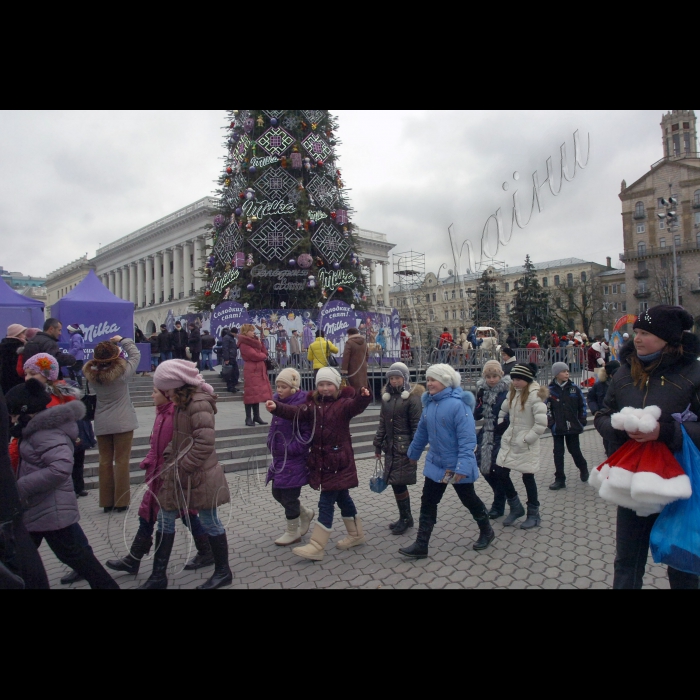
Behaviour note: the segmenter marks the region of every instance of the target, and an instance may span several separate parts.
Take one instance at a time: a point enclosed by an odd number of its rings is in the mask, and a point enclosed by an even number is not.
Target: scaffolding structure
[[[501,288],[504,278],[507,273],[507,266],[505,262],[492,259],[486,259],[477,265],[475,284],[475,291],[471,294],[472,302],[471,317],[475,325],[482,327],[494,327],[499,333],[499,337],[509,326],[508,312],[504,302]]]
[[[394,279],[398,294],[397,299],[397,307],[400,314],[401,323],[407,325],[412,337],[411,342],[412,362],[416,367],[421,368],[425,362],[431,341],[429,323],[428,310],[423,303],[424,297],[426,271],[425,254],[411,251],[393,255],[393,267]]]

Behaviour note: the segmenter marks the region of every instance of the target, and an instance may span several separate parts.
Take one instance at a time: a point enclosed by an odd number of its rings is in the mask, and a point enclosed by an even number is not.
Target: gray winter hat
[[[566,372],[570,371],[569,367],[566,363],[562,362],[558,362],[553,364],[552,371],[552,375],[554,379],[561,373],[566,371]]]
[[[404,382],[405,389],[410,392],[411,391],[410,380],[410,373],[408,367],[403,363],[399,362],[393,364],[388,370],[386,375],[388,379],[395,376],[403,378]]]

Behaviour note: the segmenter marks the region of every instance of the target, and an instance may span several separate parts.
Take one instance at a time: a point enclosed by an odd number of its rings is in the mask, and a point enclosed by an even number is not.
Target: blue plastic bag
[[[651,532],[650,545],[654,562],[666,565],[689,574],[700,575],[700,452],[683,427],[683,450],[675,456],[691,481],[692,495],[690,499],[677,501],[667,505],[658,518]]]

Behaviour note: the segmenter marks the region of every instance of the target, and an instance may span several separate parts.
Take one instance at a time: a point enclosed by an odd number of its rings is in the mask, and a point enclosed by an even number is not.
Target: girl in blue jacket
[[[399,551],[405,556],[417,559],[427,558],[429,540],[437,520],[437,510],[448,484],[452,484],[459,498],[479,525],[480,539],[472,546],[477,551],[486,549],[495,537],[485,505],[476,494],[474,484],[479,475],[475,456],[476,432],[473,410],[476,402],[472,393],[461,391],[461,376],[448,364],[432,365],[427,372],[427,392],[422,398],[424,409],[417,431],[407,454],[413,462],[417,462],[426,446],[430,444],[424,471],[425,480],[422,498],[418,536],[415,544]]]

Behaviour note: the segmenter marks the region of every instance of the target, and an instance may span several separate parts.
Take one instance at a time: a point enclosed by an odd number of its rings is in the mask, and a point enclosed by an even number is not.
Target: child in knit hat
[[[286,532],[274,542],[278,546],[289,546],[301,542],[301,538],[308,532],[315,513],[301,504],[300,497],[302,488],[308,484],[308,469],[307,465],[312,429],[310,425],[296,423],[274,415],[271,423],[267,443],[273,459],[267,475],[266,485],[272,481],[272,497],[285,508],[286,520]],[[273,398],[275,402],[289,406],[302,406],[306,401],[307,393],[301,390],[301,376],[297,370],[287,367],[278,374],[276,382],[276,393]]]
[[[427,392],[422,397],[423,411],[416,433],[408,451],[408,458],[416,463],[429,443],[430,445],[423,474],[425,478],[422,497],[419,526],[416,542],[410,546],[399,550],[402,555],[416,559],[427,558],[430,538],[437,519],[438,506],[444,495],[448,484],[452,484],[458,496],[479,526],[480,536],[472,548],[478,551],[488,548],[495,536],[485,505],[476,493],[474,485],[479,476],[475,455],[476,441],[476,430],[473,412],[476,403],[473,394],[461,390],[461,375],[447,364],[431,365],[427,371]]]
[[[569,451],[580,473],[581,481],[588,482],[589,474],[587,463],[581,451],[579,438],[586,424],[586,403],[581,389],[571,381],[568,365],[562,362],[553,364],[552,373],[553,379],[549,386],[549,397],[547,401],[548,417],[548,424],[552,432],[555,469],[555,480],[548,489],[555,491],[566,488],[566,477],[564,467],[565,448]]]
[[[364,387],[358,393],[351,387],[341,388],[341,376],[334,368],[324,367],[318,371],[316,378],[316,391],[306,397],[305,402],[299,406],[288,405],[281,401],[267,401],[266,409],[275,416],[293,422],[296,430],[303,425],[310,426],[313,432],[308,462],[310,486],[321,491],[318,520],[308,545],[294,549],[294,554],[303,558],[316,561],[322,560],[329,540],[333,522],[335,503],[339,505],[348,534],[346,538],[337,543],[338,549],[347,550],[365,543],[365,535],[349,490],[359,485],[350,431],[350,421],[365,411],[371,401],[371,393]]]
[[[422,412],[421,397],[425,391],[421,385],[411,387],[409,369],[404,363],[394,363],[387,372],[388,382],[384,390],[379,426],[374,441],[376,460],[381,460],[383,451],[385,455],[384,479],[393,489],[399,511],[399,520],[389,526],[394,535],[401,535],[414,525],[410,507],[410,499],[408,487],[417,483],[417,465],[408,458],[407,451],[416,433]]]

